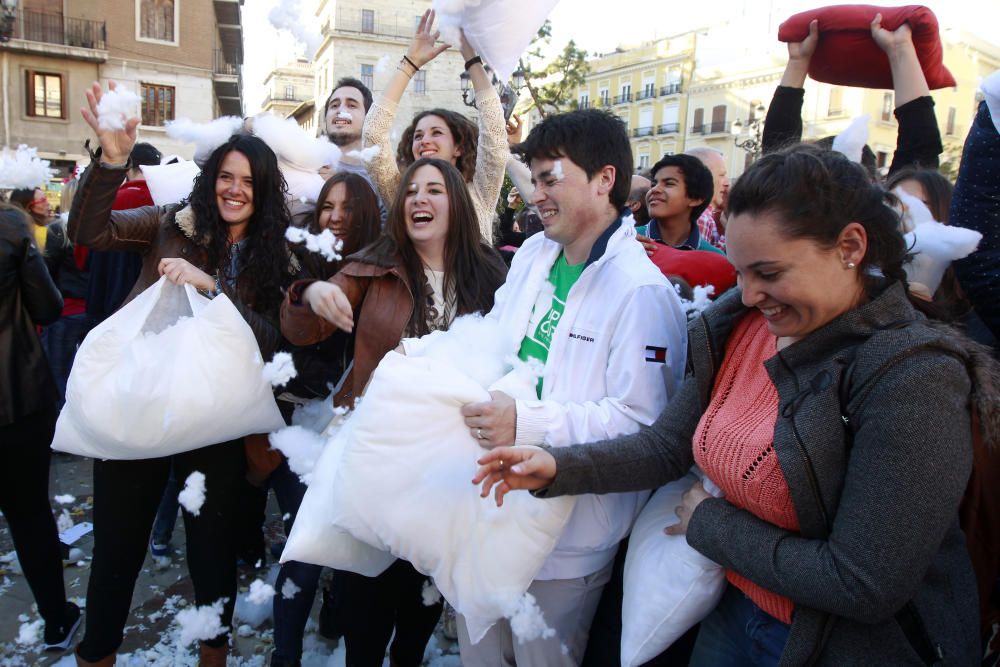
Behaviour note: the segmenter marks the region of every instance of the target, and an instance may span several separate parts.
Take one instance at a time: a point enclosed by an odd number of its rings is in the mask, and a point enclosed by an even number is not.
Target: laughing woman
[[[434,109],[417,114],[402,135],[395,157],[388,141],[399,101],[410,81],[426,65],[446,49],[449,45],[434,45],[440,34],[433,31],[434,11],[429,9],[421,18],[415,35],[385,90],[367,114],[363,134],[364,146],[377,146],[381,148],[369,164],[369,171],[383,201],[393,201],[400,183],[399,165],[405,168],[421,157],[432,157],[446,161],[458,169],[467,185],[482,238],[491,244],[495,208],[503,183],[505,166],[510,155],[501,102],[479,58],[462,35],[461,51],[465,66],[476,92],[476,106],[479,112],[479,129],[464,115],[444,109]]]
[[[702,622],[691,664],[699,666],[760,665],[978,665],[977,585],[957,515],[972,465],[972,410],[977,411],[985,442],[995,442],[998,423],[996,365],[982,347],[921,315],[908,296],[903,264],[907,249],[897,229],[898,217],[861,167],[834,152],[804,147],[763,157],[748,169],[730,193],[727,248],[741,285],[723,296],[689,326],[689,373],[679,393],[650,429],[611,441],[558,449],[500,448],[484,456],[476,480],[496,489],[498,503],[510,489],[531,489],[544,496],[653,489],[685,474],[695,462],[726,494],[714,499],[697,483],[676,509],[681,522],[668,530],[725,568],[729,585],[718,607]]]
[[[283,237],[290,220],[285,204],[285,185],[274,153],[259,138],[237,134],[214,151],[203,166],[186,204],[111,211],[118,188],[127,176],[139,118],[130,118],[121,130],[102,129],[96,111],[103,91],[96,82],[88,91],[83,116],[98,137],[101,148],[82,177],[70,214],[69,231],[75,242],[99,250],[129,250],[143,253],[141,273],[126,302],[163,277],[178,285],[189,284],[207,295],[226,294],[254,332],[263,359],[271,358],[280,340],[277,324],[283,289],[292,281],[291,257]],[[245,461],[242,438],[162,458],[94,461],[94,554],[87,594],[85,635],[77,650],[78,665],[113,665],[129,613],[134,586],[145,556],[150,531],[172,464],[179,481],[195,470],[205,474],[205,499],[198,516],[184,511],[188,563],[197,606],[211,605],[224,598],[221,627],[230,628],[237,588],[235,523],[239,509],[237,489],[244,483]],[[225,667],[229,635],[225,631],[200,643],[200,666]],[[220,391],[225,391],[225,378],[218,378]]]
[[[447,329],[456,315],[489,312],[495,291],[504,280],[506,269],[500,257],[481,240],[471,199],[460,173],[445,160],[421,158],[408,167],[390,209],[385,234],[373,244],[348,259],[346,265],[328,281],[302,280],[293,284],[281,311],[281,331],[293,345],[310,345],[331,336],[337,329],[355,333],[354,366],[334,400],[336,406],[351,406],[362,391],[381,359],[406,337],[422,336],[434,330]],[[338,571],[351,613],[344,632],[348,665],[364,667],[381,665],[391,636],[396,635],[389,652],[394,665],[401,667],[417,667],[441,613],[441,603],[425,607],[421,590],[427,580],[406,561],[398,560],[382,574],[373,578]]]

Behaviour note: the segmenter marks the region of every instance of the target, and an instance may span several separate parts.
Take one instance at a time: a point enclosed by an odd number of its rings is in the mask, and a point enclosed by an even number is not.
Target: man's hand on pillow
[[[499,391],[492,391],[492,401],[469,403],[460,408],[467,426],[480,445],[486,448],[513,445],[515,440],[516,430],[516,402],[511,396]]]

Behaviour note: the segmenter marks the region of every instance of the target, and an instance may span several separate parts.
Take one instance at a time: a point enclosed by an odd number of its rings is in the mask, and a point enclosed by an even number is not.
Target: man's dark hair
[[[139,142],[134,145],[129,157],[133,168],[137,168],[141,166],[158,165],[161,163],[162,155],[160,151],[151,144],[144,142]]]
[[[609,196],[611,203],[618,212],[624,207],[630,191],[633,168],[632,150],[624,124],[617,116],[601,110],[587,109],[550,116],[534,127],[525,141],[513,147],[512,151],[521,155],[527,164],[537,158],[555,159],[566,156],[584,171],[590,180],[604,167],[611,164],[615,169],[615,181]]]
[[[658,171],[665,167],[677,167],[683,176],[687,198],[702,201],[690,210],[690,221],[694,224],[711,202],[714,195],[714,181],[711,171],[696,157],[685,154],[665,155],[651,168],[650,173],[655,185],[656,175]]]
[[[366,85],[356,78],[350,77],[343,77],[337,81],[327,98],[323,108],[323,114],[327,112],[330,102],[337,90],[343,87],[353,87],[359,90],[362,94],[365,111],[367,113],[373,103],[373,96],[371,91]]]

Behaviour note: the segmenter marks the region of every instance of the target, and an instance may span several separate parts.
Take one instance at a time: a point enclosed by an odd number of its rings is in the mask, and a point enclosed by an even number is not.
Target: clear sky
[[[758,43],[762,54],[775,47],[778,24],[792,14],[818,6],[855,3],[823,0],[635,0],[561,0],[550,16],[553,26],[553,45],[560,49],[572,37],[580,47],[592,53],[607,53],[622,45],[627,45],[729,21],[741,29],[746,26],[746,37],[755,48]],[[244,77],[246,109],[248,113],[255,113],[264,97],[263,80],[268,72],[295,51],[295,42],[287,34],[277,35],[266,19],[268,12],[280,0],[246,0],[243,9],[246,59]],[[924,3],[935,12],[942,27],[955,27],[971,31],[991,42],[1000,44],[1000,0],[933,0]],[[886,6],[917,4],[912,0],[880,0],[875,4]],[[313,0],[301,0],[302,7],[310,8]]]

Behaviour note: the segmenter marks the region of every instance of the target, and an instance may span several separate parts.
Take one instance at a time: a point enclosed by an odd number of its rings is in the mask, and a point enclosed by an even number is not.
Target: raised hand
[[[81,115],[94,131],[102,149],[102,158],[104,162],[111,164],[122,164],[126,162],[136,141],[137,135],[136,130],[141,118],[135,117],[126,119],[124,130],[103,129],[99,126],[97,107],[103,94],[103,90],[98,82],[94,82],[86,92],[87,107],[80,107]],[[110,91],[114,91],[117,85],[114,81],[110,81],[108,86]]]
[[[810,22],[808,35],[802,42],[790,42],[787,46],[790,60],[801,60],[808,61],[814,53],[819,40],[818,20],[815,19]]]
[[[354,324],[352,307],[346,296],[338,286],[325,281],[317,281],[307,287],[301,299],[312,308],[313,312],[344,331],[351,332]]]
[[[879,47],[888,54],[903,46],[912,45],[912,32],[910,26],[905,22],[895,30],[891,31],[881,27],[882,14],[878,13],[871,23],[871,33],[874,40]]]
[[[497,506],[502,506],[504,495],[513,490],[537,490],[549,485],[556,476],[556,462],[553,456],[543,448],[532,446],[520,446],[516,447],[497,447],[488,452],[476,462],[481,466],[472,480],[473,485],[482,483],[481,497],[487,497],[495,485],[494,493]]]
[[[419,68],[425,65],[451,46],[447,44],[436,45],[441,32],[433,30],[435,15],[434,10],[429,9],[424,12],[420,20],[415,34],[406,52],[406,57]]]

